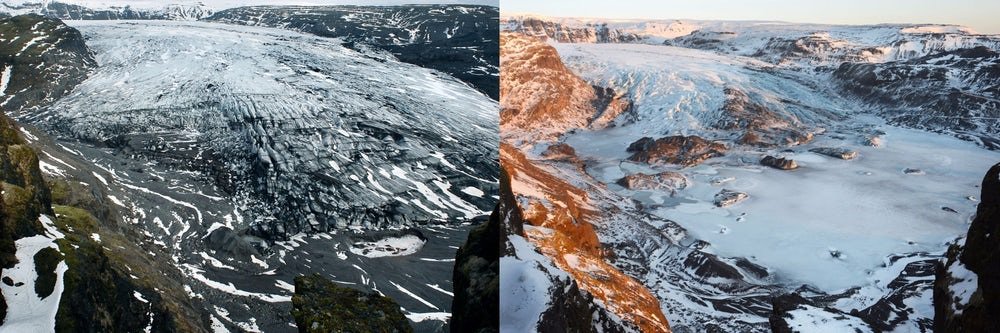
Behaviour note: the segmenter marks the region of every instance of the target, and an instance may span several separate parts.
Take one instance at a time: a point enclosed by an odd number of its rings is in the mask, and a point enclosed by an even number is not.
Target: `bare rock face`
[[[934,288],[933,301],[935,309],[934,332],[1000,332],[1000,321],[996,320],[996,314],[1000,313],[1000,243],[996,238],[1000,233],[1000,163],[990,169],[983,180],[981,200],[967,236],[964,247],[954,245],[948,250],[946,262],[938,266]]]
[[[714,198],[714,202],[717,207],[728,207],[743,201],[749,198],[749,196],[747,193],[734,191],[726,189],[724,189],[717,194],[716,194]]]
[[[726,97],[726,101],[723,107],[723,117],[713,126],[720,129],[734,131],[742,131],[743,133],[736,141],[740,144],[761,147],[790,146],[806,143],[813,139],[813,134],[804,128],[801,123],[794,115],[786,114],[780,114],[772,110],[765,105],[754,101],[743,91],[727,87],[724,91]]]
[[[997,86],[1000,82],[1000,54],[995,46],[980,45],[929,54],[904,60],[872,63],[843,62],[832,74],[832,82],[846,93],[878,107],[877,113],[891,124],[920,129],[957,133],[980,142],[983,146],[993,149],[1000,147],[996,138],[1000,130],[1000,122],[994,121],[1000,114],[1000,102],[997,98]],[[951,86],[954,81],[962,82],[961,89]]]
[[[76,29],[65,25],[62,21],[33,14],[12,17],[0,20],[0,69],[6,77],[5,94],[2,106],[7,114],[14,117],[21,113],[25,113],[47,104],[67,94],[88,76],[88,71],[97,65],[93,55],[84,42],[84,36]]]
[[[813,148],[808,151],[828,156],[838,158],[845,160],[852,160],[858,156],[858,152],[843,148],[819,147],[821,148]]]
[[[766,166],[782,170],[790,170],[798,168],[797,164],[793,159],[778,158],[768,155],[760,160],[760,164]]]
[[[575,149],[571,146],[567,144],[563,143],[558,143],[548,146],[541,154],[541,156],[547,159],[554,160],[576,160],[576,154]]]
[[[696,165],[710,158],[723,156],[727,148],[724,144],[707,140],[697,136],[666,136],[655,140],[646,136],[629,145],[626,151],[633,153],[628,160],[647,163],[652,165],[673,164],[684,166],[691,166]]]
[[[620,179],[617,184],[632,190],[657,190],[673,192],[686,188],[689,184],[687,178],[682,174],[677,172],[667,171],[660,173],[651,175],[649,174],[639,173],[628,175]]]
[[[593,86],[575,74],[565,66],[555,48],[532,35],[506,32],[500,36],[501,58],[501,75],[504,79],[500,83],[500,128],[505,139],[536,141],[555,138],[573,129],[584,128],[598,129],[613,126],[619,115],[632,111],[634,105],[625,95],[612,89]]]

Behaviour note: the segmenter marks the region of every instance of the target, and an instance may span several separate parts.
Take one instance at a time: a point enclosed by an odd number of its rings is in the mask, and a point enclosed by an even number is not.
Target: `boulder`
[[[567,144],[563,143],[556,143],[548,146],[541,154],[542,157],[546,159],[555,160],[571,161],[576,159],[576,154],[575,149],[571,146]]]
[[[782,170],[790,170],[798,168],[797,164],[793,159],[778,158],[768,155],[760,160],[760,164],[766,166]]]
[[[667,171],[652,175],[641,173],[632,174],[624,177],[617,181],[617,184],[631,190],[659,190],[673,192],[686,188],[689,184],[688,179],[682,174],[677,172]]]
[[[647,137],[642,138],[630,144],[626,151],[633,153],[628,159],[632,161],[647,163],[653,165],[672,164],[684,166],[691,166],[696,165],[710,158],[723,156],[727,148],[724,144],[707,140],[697,136],[685,136],[677,135],[654,139]]]
[[[843,148],[818,147],[820,148],[813,148],[808,151],[828,156],[838,158],[845,160],[850,160],[854,159],[858,156],[858,152]]]
[[[882,140],[880,135],[870,135],[863,138],[862,143],[868,146],[874,147],[877,148],[881,147],[883,145]]]
[[[749,194],[742,192],[732,191],[727,189],[723,189],[723,190],[716,194],[714,198],[714,202],[717,207],[727,207],[735,204],[745,200],[749,198]]]

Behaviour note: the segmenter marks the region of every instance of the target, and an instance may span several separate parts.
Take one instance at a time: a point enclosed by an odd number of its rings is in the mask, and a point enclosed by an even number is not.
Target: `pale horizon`
[[[527,0],[503,0],[501,7],[501,16],[524,15],[536,15],[550,17],[619,20],[693,20],[716,21],[758,21],[842,25],[915,24],[939,24],[965,26],[980,34],[1000,34],[1000,20],[995,19],[995,14],[1000,12],[1000,1],[959,0],[947,5],[928,0],[903,1],[899,0],[845,0],[838,3],[818,3],[789,0],[761,0],[755,1],[721,0],[684,1],[676,0],[638,0],[614,3],[592,0],[539,2]]]

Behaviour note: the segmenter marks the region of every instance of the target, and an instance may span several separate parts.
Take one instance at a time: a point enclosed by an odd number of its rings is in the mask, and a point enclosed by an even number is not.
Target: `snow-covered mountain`
[[[169,3],[150,6],[106,5],[83,2],[81,3],[53,1],[47,0],[43,1],[33,0],[9,0],[0,2],[0,14],[11,16],[27,14],[37,14],[64,20],[136,20],[140,19],[171,20],[197,20],[211,15],[217,10],[200,2],[182,4],[178,3]]]
[[[563,43],[629,43],[673,45],[687,49],[705,50],[722,58],[754,59],[762,63],[752,65],[758,70],[775,71],[797,75],[808,73],[805,80],[825,83],[831,81],[841,83],[830,86],[824,84],[822,89],[836,90],[837,96],[876,106],[876,113],[894,125],[943,132],[989,147],[997,148],[994,138],[1000,133],[992,120],[1000,116],[995,92],[999,88],[997,67],[991,65],[999,59],[995,51],[1000,49],[1000,36],[979,34],[969,28],[951,25],[912,24],[849,26],[771,22],[673,20],[650,21],[553,18],[521,15],[501,18],[503,29],[534,36],[544,36]],[[629,36],[616,38],[592,38],[574,37],[582,30],[584,36]]]
[[[569,276],[601,307],[623,320],[622,330],[653,316],[643,301],[629,302],[616,299],[617,287],[589,281],[591,276],[632,278],[652,294],[673,331],[764,331],[786,328],[791,330],[930,331],[935,315],[931,299],[936,267],[951,242],[965,234],[976,206],[980,175],[1000,159],[994,142],[1000,117],[995,103],[997,36],[977,35],[962,27],[922,25],[838,26],[761,22],[657,21],[652,22],[505,16],[502,25],[516,42],[502,41],[502,68],[545,77],[528,80],[502,74],[501,165],[511,176],[512,195],[524,213],[524,238],[542,254],[531,275]],[[587,91],[604,91],[626,107],[616,109]],[[530,287],[550,291],[538,304],[557,297],[549,282]],[[531,257],[525,254],[512,254],[512,261]]]
[[[205,19],[211,21],[243,25],[282,28],[328,37],[342,38],[348,41],[348,47],[373,47],[390,52],[401,61],[439,70],[466,82],[493,99],[498,99],[498,47],[497,43],[499,8],[490,6],[452,5],[414,5],[410,6],[251,6],[223,10]]]

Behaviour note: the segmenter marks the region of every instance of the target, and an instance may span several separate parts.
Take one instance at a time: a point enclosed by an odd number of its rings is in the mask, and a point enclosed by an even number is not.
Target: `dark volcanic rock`
[[[499,8],[490,6],[446,5],[404,5],[400,6],[256,6],[227,9],[214,14],[204,20],[236,24],[282,28],[300,31],[326,37],[336,37],[346,39],[349,47],[360,48],[371,46],[388,51],[402,61],[442,71],[468,83],[495,100],[499,100]]]
[[[948,251],[946,262],[938,267],[934,288],[934,305],[935,309],[934,332],[1000,332],[1000,322],[995,318],[1000,311],[1000,242],[996,239],[1000,234],[1000,164],[996,164],[988,171],[982,183],[981,201],[977,209],[976,216],[971,225],[964,246],[953,245]]]
[[[686,188],[689,184],[687,178],[681,173],[669,171],[651,175],[642,173],[630,174],[618,180],[617,183],[625,188],[635,190],[660,190],[672,192]]]
[[[742,280],[744,277],[737,269],[730,265],[721,261],[716,255],[699,251],[691,251],[688,255],[684,262],[684,266],[691,270],[695,276],[705,279],[712,278],[721,278],[731,280]]]
[[[501,222],[500,244],[503,246],[502,253],[506,256],[513,254],[513,250],[506,245],[510,235],[524,236],[524,218],[523,213],[512,191],[510,184],[510,176],[505,169],[501,169],[499,187],[499,192],[500,200],[496,209],[500,212]]]
[[[851,311],[851,315],[859,317],[877,331],[888,332],[894,330],[902,324],[912,327],[916,326],[923,331],[930,331],[932,326],[932,318],[923,317],[919,314],[914,312],[911,305],[914,299],[924,298],[930,293],[934,283],[935,271],[939,261],[939,257],[923,257],[924,254],[910,254],[924,258],[907,263],[897,277],[887,284],[887,288],[892,290],[872,305],[864,309]],[[902,259],[909,259],[907,255],[889,257],[890,262],[894,263]]]
[[[1000,54],[984,45],[973,48],[958,49],[906,60],[881,63],[843,63],[832,74],[842,90],[880,108],[879,113],[892,124],[921,129],[951,132],[993,149],[1000,149],[1000,143],[995,139],[1000,132],[1000,122],[995,121],[1000,115],[1000,58]],[[960,87],[955,87],[953,82],[961,82]]]
[[[575,281],[556,280],[552,288],[552,306],[543,312],[539,321],[538,332],[559,332],[596,333],[600,332],[615,333],[620,333],[638,331],[635,327],[625,326],[604,308],[596,305],[593,296],[585,291],[581,290]]]
[[[200,309],[205,306],[199,300],[190,298],[183,288],[186,279],[168,262],[149,255],[133,239],[125,236],[140,237],[132,233],[104,233],[98,242],[91,237],[98,232],[101,224],[89,212],[79,208],[55,206],[57,217],[54,222],[66,237],[57,241],[68,268],[63,278],[64,290],[56,316],[56,332],[143,332],[148,326],[154,332],[207,332],[209,320]]]
[[[727,189],[724,189],[715,195],[714,200],[714,204],[718,207],[727,207],[733,205],[742,201],[750,197],[748,194],[743,192],[732,191]]]
[[[39,15],[29,14],[0,20],[0,69],[7,78],[7,85],[0,106],[11,115],[47,104],[69,93],[73,88],[87,77],[89,70],[97,65],[80,32],[76,29],[67,26],[57,19],[47,18]]]
[[[397,304],[391,299],[374,292],[366,293],[353,289],[339,286],[317,274],[295,277],[295,293],[292,299],[293,305],[292,313],[300,332],[413,332],[412,328]]]
[[[453,273],[454,293],[450,326],[451,332],[489,333],[499,331],[499,255],[501,247],[500,230],[500,217],[501,213],[499,204],[486,223],[472,230],[465,244],[458,249]]]
[[[35,292],[39,298],[45,298],[52,294],[56,284],[57,276],[55,272],[57,265],[62,260],[62,256],[57,249],[47,247],[38,251],[33,258],[35,265],[35,269],[37,276],[35,283]]]
[[[790,170],[798,168],[798,166],[794,160],[782,158],[778,158],[768,155],[760,160],[760,164],[766,166],[782,170]]]
[[[739,131],[744,133],[735,141],[740,144],[762,147],[767,147],[797,145],[809,142],[813,139],[813,134],[807,130],[793,114],[775,112],[762,102],[756,101],[746,93],[740,90],[732,88],[725,88],[724,92],[726,96],[726,100],[722,109],[723,115],[713,127],[720,129],[732,131]],[[790,100],[785,103],[792,103]]]
[[[693,166],[709,158],[723,156],[727,148],[724,144],[707,140],[697,136],[669,136],[654,140],[646,136],[630,144],[626,151],[632,153],[629,160],[655,165],[664,164],[675,164],[685,166]]]
[[[684,36],[680,36],[673,39],[664,41],[665,45],[679,46],[698,49],[717,50],[721,50],[726,47],[725,42],[738,36],[737,32],[727,31],[696,30]]]
[[[819,147],[808,150],[815,153],[829,156],[846,160],[851,160],[857,157],[858,153],[854,151],[844,148]]]
[[[772,313],[769,319],[772,332],[777,333],[790,333],[794,332],[787,322],[783,315],[788,311],[796,309],[799,305],[812,303],[798,294],[792,293],[794,294],[787,294],[775,297],[772,300]]]
[[[804,320],[820,320],[823,324],[830,325],[829,320],[840,321],[839,326],[844,328],[846,332],[861,332],[872,331],[871,327],[861,319],[828,306],[817,300],[808,299],[797,293],[779,295],[772,299],[772,312],[768,319],[770,324],[771,331],[777,333],[810,332],[816,329],[815,327],[805,327],[793,326],[788,321],[798,316],[807,316]],[[796,318],[801,322],[804,318]]]

